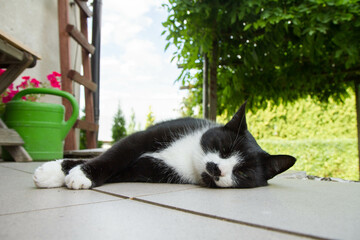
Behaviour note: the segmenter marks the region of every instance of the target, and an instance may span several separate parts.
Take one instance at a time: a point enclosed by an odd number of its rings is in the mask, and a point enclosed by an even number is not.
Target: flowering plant
[[[51,88],[49,87],[61,89],[61,87],[58,78],[62,75],[59,73],[55,71],[48,75],[47,74],[47,78],[49,82],[45,82],[43,83],[34,78],[32,78],[29,76],[24,76],[22,77],[23,81],[18,85],[15,87],[13,83],[12,83],[4,93],[0,95],[0,105],[3,105],[10,101],[19,91],[24,89],[31,88],[40,88],[38,87]],[[38,94],[29,94],[31,95],[23,96],[22,98],[23,100],[30,101],[36,101],[41,96]],[[6,70],[0,69],[0,75],[4,73],[5,71]]]

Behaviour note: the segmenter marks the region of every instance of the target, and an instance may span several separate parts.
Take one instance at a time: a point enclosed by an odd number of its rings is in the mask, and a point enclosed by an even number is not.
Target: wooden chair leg
[[[33,161],[31,157],[23,147],[17,144],[23,144],[23,140],[21,139],[20,135],[17,134],[16,131],[9,129],[8,128],[4,122],[0,119],[0,128],[3,129],[8,130],[9,135],[7,135],[13,139],[11,139],[6,140],[10,143],[15,144],[12,146],[4,145],[3,147],[6,149],[16,162],[26,162]]]

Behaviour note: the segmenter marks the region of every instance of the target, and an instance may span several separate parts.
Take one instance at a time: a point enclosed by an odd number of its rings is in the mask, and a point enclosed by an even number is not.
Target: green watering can
[[[58,159],[63,158],[63,142],[65,138],[77,119],[79,111],[79,107],[75,98],[69,93],[55,89],[39,88],[28,88],[16,94],[11,101],[7,103],[4,116],[4,121],[9,128],[15,129],[25,142],[24,147],[33,159],[33,160],[42,161]],[[60,96],[69,100],[74,111],[68,121],[64,121],[64,115],[65,109],[63,105],[47,103],[25,101],[21,100],[22,97],[29,94],[47,94]],[[6,160],[10,160],[11,157],[5,150],[2,157]]]

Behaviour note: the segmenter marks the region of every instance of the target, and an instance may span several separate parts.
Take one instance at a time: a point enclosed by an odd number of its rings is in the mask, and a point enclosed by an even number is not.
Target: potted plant
[[[54,71],[50,74],[46,76],[48,81],[43,83],[39,81],[35,78],[31,78],[30,76],[24,76],[22,77],[23,81],[18,85],[16,86],[12,83],[5,92],[0,95],[0,116],[4,113],[6,105],[19,91],[30,88],[52,88],[59,89],[60,91],[61,87],[58,78],[62,76],[61,75],[60,73]],[[38,100],[40,96],[39,94],[30,94],[32,95],[24,96],[22,99],[26,101],[30,101],[34,102]],[[5,71],[4,69],[0,69],[0,75],[2,75]]]

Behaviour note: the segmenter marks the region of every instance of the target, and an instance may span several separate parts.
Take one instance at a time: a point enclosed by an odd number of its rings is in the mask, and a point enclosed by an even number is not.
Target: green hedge
[[[310,98],[298,101],[292,104],[276,106],[269,105],[267,109],[257,111],[256,113],[248,112],[247,117],[249,128],[256,139],[264,139],[275,138],[291,140],[306,139],[326,139],[353,138],[357,137],[356,119],[355,98],[353,92],[349,91],[350,97],[346,99],[343,103],[336,103],[330,100],[329,104],[319,104],[311,100]]]
[[[263,140],[258,141],[259,145],[270,154],[289,154],[297,158],[297,162],[292,169],[295,170],[305,171],[309,175],[314,175],[322,177],[333,177],[351,180],[359,180],[357,144],[357,140],[355,139],[316,140]]]

